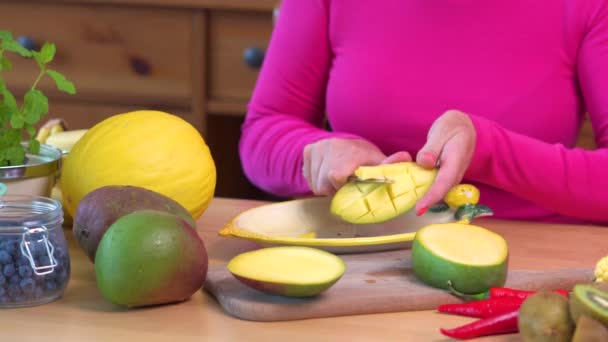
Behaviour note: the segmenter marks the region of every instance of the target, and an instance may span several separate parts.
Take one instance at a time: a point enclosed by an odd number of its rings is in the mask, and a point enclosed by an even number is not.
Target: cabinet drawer
[[[202,125],[202,121],[200,117],[193,114],[189,110],[182,108],[163,107],[151,108],[144,108],[134,105],[125,105],[107,104],[60,100],[58,101],[53,101],[50,106],[48,115],[43,118],[39,125],[53,118],[59,118],[64,119],[70,129],[77,129],[90,128],[96,124],[109,117],[114,115],[142,109],[154,109],[164,111],[178,116],[189,122],[200,131]]]
[[[238,102],[247,102],[251,95],[259,70],[259,63],[262,59],[270,38],[273,25],[272,12],[249,12],[211,11],[209,17],[209,51],[208,92],[212,101]],[[247,53],[248,58],[244,58]]]
[[[0,12],[5,14],[2,20],[2,29],[12,30],[14,37],[23,36],[31,37],[37,46],[48,40],[57,45],[57,56],[50,67],[59,71],[75,83],[79,97],[117,101],[190,104],[192,64],[191,50],[193,20],[191,12],[161,8],[139,8],[93,5],[67,5],[32,3],[1,3]],[[13,70],[5,74],[11,88],[21,92],[31,85],[37,74],[37,67],[33,60],[23,61],[12,53],[9,57],[13,63]],[[47,80],[40,85],[43,90],[51,89],[51,83]]]

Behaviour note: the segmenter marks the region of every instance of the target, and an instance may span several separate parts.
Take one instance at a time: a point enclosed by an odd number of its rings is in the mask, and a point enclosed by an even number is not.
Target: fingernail
[[[428,209],[428,207],[424,207],[420,209],[419,209],[416,214],[418,215],[416,216],[422,216]]]
[[[423,155],[427,158],[433,161],[433,162],[437,159],[434,153],[430,152],[425,152]]]

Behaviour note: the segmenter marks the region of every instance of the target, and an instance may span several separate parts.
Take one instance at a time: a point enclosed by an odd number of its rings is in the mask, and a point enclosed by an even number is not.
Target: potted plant
[[[0,182],[6,185],[0,187],[0,191],[5,188],[8,194],[21,194],[36,195],[48,197],[60,171],[62,151],[52,146],[40,143],[36,136],[37,131],[36,126],[49,110],[49,100],[37,86],[44,77],[51,77],[58,90],[71,94],[75,94],[75,85],[60,73],[48,67],[55,57],[56,48],[53,43],[45,42],[39,50],[28,49],[17,42],[9,31],[0,30]],[[38,76],[34,79],[31,87],[23,94],[22,99],[18,100],[9,89],[8,85],[3,77],[4,73],[12,70],[12,64],[8,55],[31,60],[39,66]]]

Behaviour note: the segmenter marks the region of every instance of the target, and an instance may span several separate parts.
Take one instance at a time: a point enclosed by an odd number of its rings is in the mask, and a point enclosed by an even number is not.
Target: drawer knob
[[[39,48],[38,43],[31,37],[27,35],[22,35],[17,38],[17,42],[25,48],[29,50],[38,50]]]
[[[135,56],[131,56],[129,61],[132,69],[135,73],[141,76],[148,76],[151,72],[152,67],[151,66],[149,62],[143,58]]]
[[[245,62],[249,67],[257,69],[261,67],[264,59],[264,52],[262,49],[255,47],[249,47],[244,50],[243,57]]]

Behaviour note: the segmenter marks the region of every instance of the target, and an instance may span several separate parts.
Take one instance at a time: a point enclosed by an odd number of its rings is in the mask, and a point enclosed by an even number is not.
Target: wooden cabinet
[[[193,94],[191,85],[192,73],[191,43],[193,39],[192,14],[185,10],[135,8],[108,6],[69,5],[41,3],[6,3],[1,5],[1,13],[11,13],[3,16],[2,26],[10,28],[16,35],[29,37],[38,45],[50,40],[57,45],[57,55],[52,66],[70,77],[78,87],[78,99],[84,98],[127,103],[156,103],[189,106]],[[37,68],[33,62],[16,59],[15,73],[8,73],[9,82],[23,89],[31,85]]]
[[[48,79],[39,85],[50,98],[49,117],[64,118],[72,129],[90,127],[111,115],[139,109],[156,109],[166,111],[183,117],[202,133],[212,150],[218,171],[217,196],[264,199],[269,197],[249,183],[242,172],[238,151],[240,129],[259,69],[272,29],[274,8],[279,0],[5,0],[0,3],[0,11],[3,15],[1,29],[10,30],[17,37],[26,38],[35,47],[47,41],[55,43],[58,49],[52,67],[67,76],[77,86],[77,95],[72,96],[56,91]],[[15,70],[4,74],[11,89],[17,94],[23,94],[37,76],[37,67],[33,61],[12,58]]]
[[[209,99],[213,102],[230,102],[242,103],[248,100],[257,77],[259,68],[272,30],[272,23],[267,13],[248,13],[229,11],[212,11],[209,17],[209,83]]]

